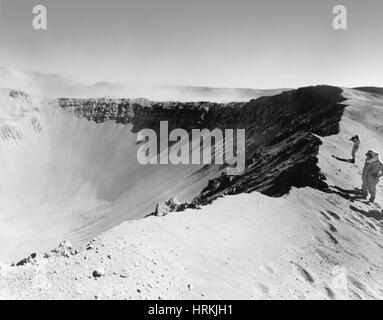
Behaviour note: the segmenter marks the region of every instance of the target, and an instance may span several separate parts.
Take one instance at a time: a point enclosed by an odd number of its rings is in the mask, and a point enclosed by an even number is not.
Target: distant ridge
[[[62,97],[85,98],[105,97],[112,98],[116,98],[121,97],[134,99],[143,97],[155,101],[207,101],[222,102],[241,101],[245,102],[263,96],[270,96],[278,94],[286,90],[285,88],[264,90],[262,89],[237,88],[224,88],[197,86],[148,85],[129,84],[106,82],[99,82],[92,84],[81,84],[56,74],[42,74],[37,72],[20,70],[0,67],[0,88],[18,89],[30,93],[28,94],[52,98]]]
[[[383,95],[383,88],[381,87],[355,87],[357,88],[352,88],[354,89],[370,93],[374,93],[376,94]]]

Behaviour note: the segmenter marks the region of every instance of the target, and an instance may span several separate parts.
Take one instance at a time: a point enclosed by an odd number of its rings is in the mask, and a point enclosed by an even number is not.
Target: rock
[[[179,211],[180,204],[173,198],[170,198],[168,201],[157,204],[155,211],[150,215],[159,216],[164,216],[172,212]]]
[[[59,248],[71,249],[72,248],[72,244],[68,241],[62,241],[64,242],[60,243]]]
[[[103,268],[99,268],[95,270],[94,270],[92,274],[94,278],[98,278],[104,276],[105,274],[105,270]]]
[[[16,266],[23,266],[29,263],[30,262],[29,257],[27,258],[25,258],[16,263]]]
[[[36,253],[32,253],[31,255],[23,259],[16,263],[16,266],[23,266],[29,264],[36,264],[44,257],[41,255],[37,255]]]
[[[77,254],[77,250],[75,250],[72,248],[72,244],[68,241],[63,241],[63,242],[59,244],[59,245],[56,249],[52,250],[52,253],[57,256],[62,256],[67,258],[73,255]]]

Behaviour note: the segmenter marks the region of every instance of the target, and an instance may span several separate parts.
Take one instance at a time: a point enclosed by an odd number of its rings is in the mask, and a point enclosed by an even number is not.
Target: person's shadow
[[[352,159],[349,159],[341,158],[333,155],[331,156],[339,161],[345,162],[348,163],[353,163]]]
[[[374,209],[372,210],[367,211],[357,208],[353,206],[350,206],[350,209],[363,215],[368,218],[372,218],[378,221],[382,221],[383,219],[383,210]]]
[[[333,189],[336,189],[331,192],[337,194],[346,199],[352,202],[359,200],[359,201],[364,200],[365,200],[365,197],[362,196],[362,190],[358,188],[355,188],[351,190],[347,190],[337,186],[332,186]]]

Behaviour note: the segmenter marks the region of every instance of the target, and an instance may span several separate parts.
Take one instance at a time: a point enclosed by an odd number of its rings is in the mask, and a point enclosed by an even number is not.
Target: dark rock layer
[[[169,130],[180,127],[190,132],[192,128],[246,129],[246,170],[242,175],[230,177],[222,175],[212,180],[196,199],[185,207],[205,204],[224,194],[234,194],[244,192],[258,191],[270,196],[283,196],[293,187],[303,187],[308,186],[326,191],[328,187],[317,165],[317,156],[321,140],[314,135],[325,136],[338,133],[340,121],[345,107],[341,88],[325,86],[316,86],[287,91],[273,97],[263,97],[244,103],[234,103],[224,104],[205,102],[180,103],[176,102],[154,102],[143,99],[59,99],[59,105],[65,110],[95,122],[114,121],[124,124],[133,124],[133,133],[145,128],[150,128],[158,131],[160,121],[168,120]],[[203,169],[195,173],[196,176],[203,175],[205,170],[209,170],[211,165],[206,165]]]

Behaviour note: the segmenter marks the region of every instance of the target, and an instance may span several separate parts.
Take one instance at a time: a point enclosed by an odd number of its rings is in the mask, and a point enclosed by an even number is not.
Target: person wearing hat
[[[376,195],[376,188],[380,178],[383,174],[383,164],[379,157],[379,154],[373,150],[369,150],[366,154],[366,159],[362,175],[362,196],[365,200],[370,193],[370,202],[374,202]]]

